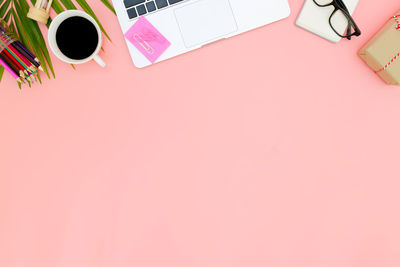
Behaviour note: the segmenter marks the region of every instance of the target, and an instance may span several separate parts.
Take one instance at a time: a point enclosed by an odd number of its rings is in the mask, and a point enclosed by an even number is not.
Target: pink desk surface
[[[20,91],[7,74],[0,87],[0,267],[175,267],[396,267],[400,266],[400,88],[387,86],[371,72],[355,53],[400,6],[394,0],[361,1],[354,15],[363,30],[362,38],[333,45],[293,25],[303,1],[291,0],[292,14],[288,19],[143,70],[135,69],[130,60],[116,18],[100,4],[91,0],[114,41],[105,43],[103,56],[109,65],[104,70],[92,63],[74,69],[54,58],[57,79]]]

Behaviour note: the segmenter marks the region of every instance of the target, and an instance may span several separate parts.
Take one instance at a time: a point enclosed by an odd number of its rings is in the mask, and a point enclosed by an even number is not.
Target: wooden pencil
[[[21,48],[20,46],[15,43],[17,42],[13,42],[12,44],[11,42],[11,45],[14,49],[18,51],[23,55],[34,65],[36,66],[34,67],[38,67],[41,65],[36,61],[35,61],[33,57],[28,53],[27,53],[25,49]]]
[[[7,50],[3,50],[2,52],[4,56],[5,55],[18,66],[19,69],[27,75],[28,75],[28,71],[27,73],[25,66],[24,68],[24,64],[21,61],[21,60],[16,57],[15,56],[15,55],[11,53]]]
[[[33,79],[37,80],[37,76],[38,70],[43,70],[40,62],[36,56],[19,41],[15,37],[12,32],[9,32],[5,24],[0,23],[0,66],[2,66],[15,78],[20,82],[25,82],[25,81],[33,82]],[[0,22],[2,22],[1,18]]]
[[[12,55],[8,54],[6,50],[3,50],[0,54],[9,65],[14,69],[16,73],[20,75],[21,78],[26,79],[29,77],[29,73],[14,59]]]
[[[24,56],[27,61],[31,62],[32,63],[27,65],[29,65],[33,64],[35,67],[41,70],[44,70],[40,67],[40,63],[32,53],[27,49],[18,41],[8,36],[3,36],[7,41],[9,43],[8,47],[14,51],[17,51]],[[24,58],[20,56],[18,56],[21,58]],[[3,45],[4,46],[5,46],[4,42]]]
[[[0,39],[0,44],[2,44],[3,45],[5,49],[4,48],[3,52],[8,53],[18,62],[18,66],[19,64],[24,70],[28,68],[28,66],[26,66],[22,59],[17,56],[12,50],[9,46]]]
[[[20,71],[16,65],[7,57],[3,54],[0,54],[0,58],[3,62],[7,64],[10,69],[17,75],[19,76],[19,71]]]
[[[12,52],[13,50],[13,52],[17,57],[23,61],[26,66],[26,68],[30,70],[30,68],[33,64],[24,56],[12,46],[10,45],[9,47]]]
[[[34,58],[35,56],[32,57],[32,54],[25,48],[20,45],[17,44],[20,42],[14,41],[11,45],[27,58],[38,70],[44,71],[44,69],[42,67],[40,62]]]
[[[11,68],[6,62],[5,63],[1,57],[0,60],[0,65],[4,67],[4,69],[8,71],[14,78],[18,80],[19,78],[19,77]]]
[[[39,59],[20,42],[17,40],[13,42],[15,43],[29,54],[32,59],[33,57],[33,60],[39,63],[40,65],[40,63]]]

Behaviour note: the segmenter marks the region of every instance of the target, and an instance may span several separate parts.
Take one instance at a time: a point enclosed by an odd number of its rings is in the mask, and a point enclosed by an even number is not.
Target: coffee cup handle
[[[106,65],[106,64],[100,56],[96,55],[95,55],[93,59],[97,62],[95,63],[98,63],[101,67],[105,67]]]

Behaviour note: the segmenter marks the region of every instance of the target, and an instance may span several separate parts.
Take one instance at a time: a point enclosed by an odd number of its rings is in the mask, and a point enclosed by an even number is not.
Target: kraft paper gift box
[[[383,79],[387,84],[396,85],[400,85],[400,10],[396,15],[391,18],[378,32],[358,53],[361,58],[367,63],[369,67]]]

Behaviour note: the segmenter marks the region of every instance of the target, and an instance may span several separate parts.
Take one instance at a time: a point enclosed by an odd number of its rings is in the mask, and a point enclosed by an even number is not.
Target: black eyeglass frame
[[[322,5],[317,2],[319,0],[313,0],[313,1],[316,5],[320,7],[325,7],[332,6],[335,8],[329,18],[329,23],[333,31],[339,36],[343,38],[346,38],[350,40],[352,36],[360,36],[361,32],[354,20],[350,14],[346,6],[343,2],[342,0],[332,0],[332,2],[325,4]],[[344,14],[348,22],[347,33],[346,35],[341,34],[337,32],[337,31],[334,26],[333,28],[332,22],[332,18],[335,13],[339,11],[340,10]],[[351,33],[351,28],[355,29],[353,33]]]

